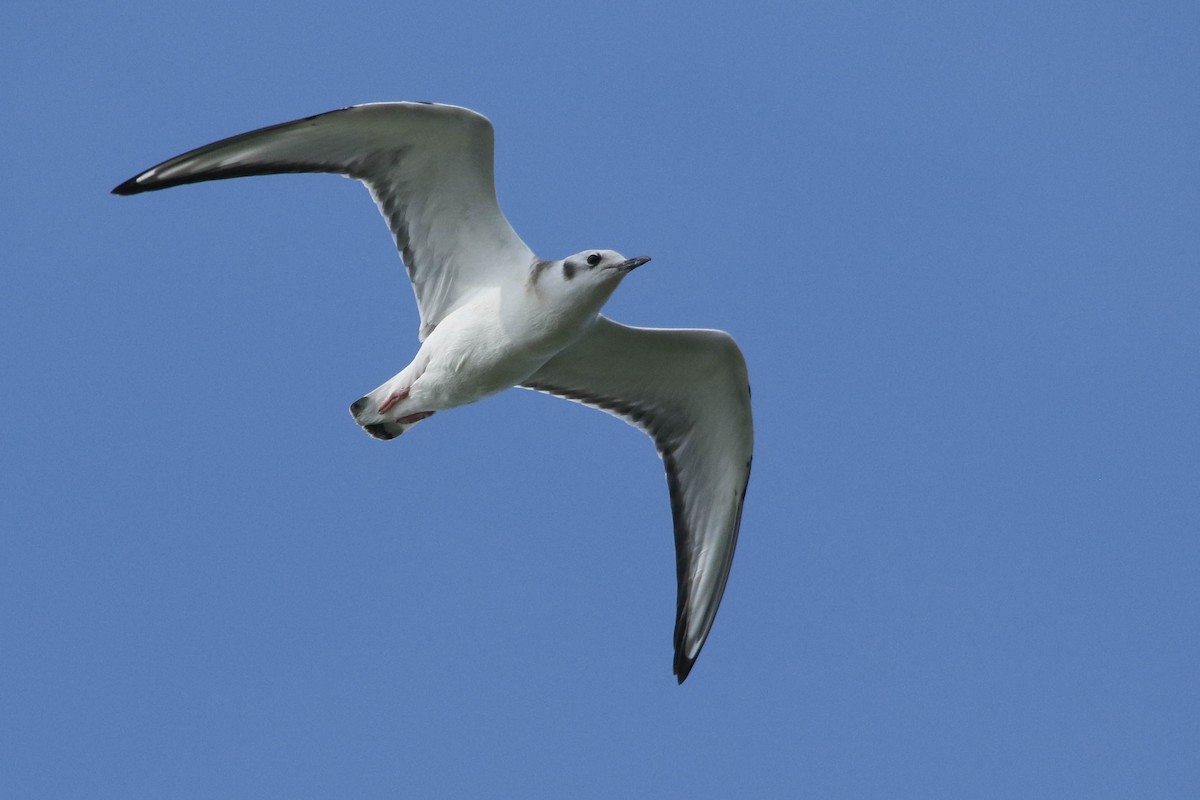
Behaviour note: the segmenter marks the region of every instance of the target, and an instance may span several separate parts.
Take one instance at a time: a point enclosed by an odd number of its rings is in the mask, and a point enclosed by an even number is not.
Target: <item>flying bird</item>
[[[753,436],[749,381],[744,358],[731,336],[718,330],[629,328],[598,312],[624,278],[651,259],[627,258],[609,249],[588,249],[558,260],[541,260],[517,235],[500,210],[493,185],[494,131],[489,119],[466,108],[430,103],[395,102],[358,105],[249,132],[195,149],[150,168],[113,189],[115,195],[130,195],[203,181],[282,173],[336,173],[365,183],[389,226],[415,292],[420,318],[418,353],[402,371],[349,406],[354,418],[373,438],[391,440],[433,415],[518,385],[608,411],[650,435],[664,461],[674,524],[678,591],[673,670],[680,684],[686,679],[711,629],[730,572],[751,465]]]

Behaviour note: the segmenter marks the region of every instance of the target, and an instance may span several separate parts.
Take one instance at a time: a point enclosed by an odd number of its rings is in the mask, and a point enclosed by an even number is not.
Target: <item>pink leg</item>
[[[405,399],[409,396],[409,389],[406,388],[390,395],[379,407],[378,412],[382,414],[399,402]]]
[[[426,411],[422,412],[419,412],[399,418],[397,422],[404,424],[409,424],[417,422],[432,416],[435,412],[433,411]]]

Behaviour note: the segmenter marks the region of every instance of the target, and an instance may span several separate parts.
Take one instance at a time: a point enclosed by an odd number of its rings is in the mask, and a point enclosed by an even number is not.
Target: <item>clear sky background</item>
[[[0,796],[11,798],[649,797],[992,798],[1196,797],[1200,784],[1200,13],[1194,3],[595,3],[132,3],[8,5],[0,15],[4,173],[1,189],[0,406]],[[417,310],[385,227],[361,186],[332,176],[284,176],[207,184],[125,199],[110,188],[160,160],[226,135],[359,102],[406,99],[465,104],[494,120],[500,201],[517,231],[543,257],[603,246],[655,260],[624,283],[606,312],[631,325],[722,327],[743,345],[754,388],[757,448],[737,559],[712,636],[686,685],[670,676],[675,571],[666,483],[649,439],[596,411],[518,390],[437,417],[393,443],[367,438],[346,413],[349,403],[402,368],[416,349]]]

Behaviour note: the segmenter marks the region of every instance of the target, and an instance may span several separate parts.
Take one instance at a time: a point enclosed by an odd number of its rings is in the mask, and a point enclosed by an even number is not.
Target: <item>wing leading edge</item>
[[[413,285],[421,316],[420,339],[476,290],[511,278],[510,271],[527,269],[535,257],[504,218],[496,199],[494,184],[494,132],[487,118],[467,109],[445,105],[404,102],[359,105],[245,133],[204,146],[168,160],[115,187],[113,194],[127,195],[204,181],[283,173],[337,173],[362,181],[369,190],[389,225]]]

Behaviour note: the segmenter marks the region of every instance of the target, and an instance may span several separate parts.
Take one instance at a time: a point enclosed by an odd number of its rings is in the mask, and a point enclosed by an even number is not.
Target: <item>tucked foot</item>
[[[384,414],[398,403],[407,398],[409,394],[408,388],[389,394],[385,399],[377,403],[372,397],[376,391],[360,398],[350,405],[349,410],[356,421],[363,425],[379,421]]]
[[[390,440],[399,436],[414,424],[433,415],[434,411],[426,411],[405,416],[393,421],[386,421],[362,424],[363,429],[374,438],[382,440]]]
[[[377,412],[381,414],[385,413],[397,403],[405,399],[409,396],[409,389],[406,388],[395,392],[388,396],[380,405]]]
[[[379,395],[378,391],[370,393],[351,404],[349,409],[356,421],[368,434],[377,439],[388,440],[398,437],[414,424],[432,416],[435,412],[431,410],[410,413],[391,419],[386,414],[389,410],[394,414],[401,410],[396,406],[409,397],[409,389],[405,389],[389,393],[381,403],[373,399]]]

